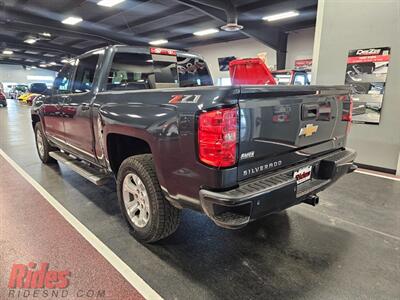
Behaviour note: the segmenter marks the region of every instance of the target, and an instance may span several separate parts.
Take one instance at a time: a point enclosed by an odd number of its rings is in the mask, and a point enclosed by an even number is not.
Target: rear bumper
[[[232,229],[242,227],[246,225],[251,221],[272,213],[281,211],[294,205],[305,202],[310,203],[309,199],[319,192],[323,190],[342,176],[353,171],[357,168],[353,163],[357,152],[347,149],[328,154],[265,176],[261,176],[244,182],[234,189],[222,192],[217,192],[204,189],[200,190],[200,200],[203,211],[219,226]],[[293,177],[293,172],[305,166],[313,165],[312,179],[298,185]]]

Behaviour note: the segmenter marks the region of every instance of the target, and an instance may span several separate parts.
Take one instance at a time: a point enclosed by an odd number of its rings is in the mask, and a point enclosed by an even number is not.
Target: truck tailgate
[[[238,179],[242,180],[269,172],[276,169],[299,163],[325,153],[344,147],[347,133],[348,122],[347,118],[351,107],[348,87],[342,86],[334,86],[330,87],[318,86],[242,86],[239,98],[240,116],[240,135],[238,171]]]

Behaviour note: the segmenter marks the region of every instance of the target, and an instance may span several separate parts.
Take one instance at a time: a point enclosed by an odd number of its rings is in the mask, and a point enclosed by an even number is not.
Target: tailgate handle
[[[319,109],[319,105],[317,104],[303,104],[302,107],[302,120],[316,119],[318,115]]]

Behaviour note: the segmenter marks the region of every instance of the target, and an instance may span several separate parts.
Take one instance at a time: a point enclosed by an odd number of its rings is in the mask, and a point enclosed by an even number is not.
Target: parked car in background
[[[37,97],[41,95],[42,94],[28,92],[20,96],[18,99],[20,102],[25,103],[31,105],[32,105],[33,100]]]
[[[2,107],[6,107],[7,105],[6,96],[4,92],[0,91],[0,106]]]
[[[10,95],[9,95],[11,99],[18,99],[19,96],[25,93],[29,90],[28,85],[22,84],[18,84],[10,91]]]
[[[44,83],[32,83],[30,86],[29,91],[32,93],[41,94],[45,94],[47,90],[47,85]]]
[[[292,70],[278,70],[272,71],[272,74],[276,81],[278,85],[310,85],[310,78],[309,74],[306,70],[302,70],[294,69]]]

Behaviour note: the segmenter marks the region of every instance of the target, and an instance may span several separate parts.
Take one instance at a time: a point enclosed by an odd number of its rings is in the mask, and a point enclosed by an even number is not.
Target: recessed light
[[[211,28],[209,29],[203,30],[192,33],[197,36],[203,36],[213,34],[219,32],[219,30],[215,28]]]
[[[75,17],[71,16],[72,17],[68,17],[62,21],[63,24],[72,25],[76,25],[76,24],[81,22],[82,20],[83,22],[83,19],[79,17]]]
[[[297,16],[299,15],[299,12],[297,11],[289,11],[287,12],[281,13],[273,15],[266,16],[261,19],[271,22],[272,21],[274,21],[284,19]]]
[[[12,55],[14,52],[11,50],[4,50],[1,52],[5,55]]]
[[[158,40],[150,41],[149,44],[152,45],[157,46],[155,45],[160,45],[168,43],[168,40],[162,39]]]
[[[24,42],[29,44],[33,44],[37,42],[37,39],[33,38],[26,38],[28,39],[24,40]]]
[[[111,7],[116,5],[125,1],[126,0],[102,0],[96,4],[98,4],[98,5],[107,7]]]
[[[51,34],[47,32],[43,32],[42,34],[41,32],[41,35],[47,37],[51,37]]]
[[[40,64],[39,67],[44,68],[48,67],[47,66],[46,64]]]

